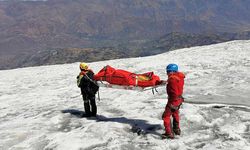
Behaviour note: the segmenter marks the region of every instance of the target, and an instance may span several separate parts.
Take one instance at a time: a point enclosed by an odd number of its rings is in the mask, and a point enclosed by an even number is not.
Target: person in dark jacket
[[[164,122],[165,132],[166,133],[162,134],[163,138],[168,138],[172,139],[174,138],[174,134],[177,135],[181,135],[180,124],[179,110],[180,106],[184,100],[182,96],[183,92],[184,82],[185,75],[181,72],[178,72],[178,66],[175,64],[169,64],[166,68],[167,76],[168,74],[168,79],[166,87],[166,89],[168,96],[168,101],[164,112],[162,116]],[[172,133],[171,122],[171,115],[173,118],[173,131]]]
[[[77,77],[77,84],[80,89],[81,87],[81,92],[84,103],[85,114],[83,114],[83,117],[90,117],[94,116],[95,117],[97,113],[97,108],[95,99],[95,95],[99,88],[99,87],[95,81],[93,80],[94,76],[94,72],[90,69],[86,63],[81,62],[80,65],[80,69],[81,71]]]

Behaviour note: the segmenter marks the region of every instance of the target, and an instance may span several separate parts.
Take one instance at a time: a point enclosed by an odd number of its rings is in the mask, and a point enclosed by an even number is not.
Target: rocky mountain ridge
[[[223,0],[219,1],[215,0],[196,0],[192,1],[188,0],[112,0],[76,0],[72,1],[64,0],[30,1],[9,0],[0,2],[0,69],[12,68],[26,66],[23,62],[36,57],[40,57],[39,53],[46,53],[51,50],[66,49],[76,48],[81,49],[89,48],[102,50],[106,47],[110,47],[116,51],[131,50],[125,52],[127,57],[134,57],[143,54],[147,55],[162,52],[168,51],[169,48],[163,48],[159,51],[155,50],[160,44],[156,42],[162,37],[169,34],[178,32],[184,35],[191,34],[196,34],[210,37],[210,35],[219,34],[222,39],[221,33],[239,34],[250,31],[250,13],[248,9],[250,6],[250,1],[238,0]],[[38,60],[38,62],[29,61],[28,65],[44,64]],[[94,58],[88,58],[83,61],[92,61]],[[72,56],[72,61],[79,60]],[[197,40],[192,43],[200,45]],[[135,49],[140,51],[130,53]],[[119,54],[116,58],[124,56]],[[170,41],[166,43],[175,44]],[[217,40],[219,42],[225,40]],[[179,47],[185,47],[185,45]]]

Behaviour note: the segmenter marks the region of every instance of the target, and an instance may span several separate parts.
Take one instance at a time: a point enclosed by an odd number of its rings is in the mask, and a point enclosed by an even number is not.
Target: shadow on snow
[[[162,130],[162,126],[159,124],[149,124],[148,121],[140,119],[129,119],[125,117],[117,117],[109,118],[102,115],[97,115],[97,117],[85,117],[85,112],[83,111],[78,110],[74,109],[66,109],[61,111],[63,113],[69,113],[72,115],[77,117],[78,118],[85,118],[91,120],[95,120],[98,122],[115,122],[119,123],[128,124],[131,126],[131,130],[133,133],[137,133],[139,135],[153,134],[159,136],[161,136],[161,134],[155,131],[160,130]]]

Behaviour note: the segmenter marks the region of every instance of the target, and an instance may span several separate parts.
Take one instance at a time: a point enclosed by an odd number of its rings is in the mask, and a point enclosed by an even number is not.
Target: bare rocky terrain
[[[186,0],[114,0],[76,0],[72,1],[64,0],[31,1],[13,0],[2,0],[0,3],[0,69],[6,69],[29,66],[60,63],[73,62],[81,60],[88,61],[94,61],[106,59],[106,54],[101,55],[100,53],[113,53],[108,59],[127,57],[132,57],[150,55],[165,52],[176,48],[193,46],[211,44],[238,39],[249,39],[250,22],[249,13],[250,2],[242,0],[223,0],[219,1],[213,0],[199,0],[194,1]],[[93,49],[92,53],[85,54],[85,49]],[[68,52],[73,49],[78,49],[79,55],[74,51]],[[56,56],[55,50],[62,55]],[[86,57],[79,57],[83,52]],[[48,58],[55,58],[54,61]]]

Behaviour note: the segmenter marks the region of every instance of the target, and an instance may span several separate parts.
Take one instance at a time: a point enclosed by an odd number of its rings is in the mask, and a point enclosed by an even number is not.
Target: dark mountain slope
[[[0,1],[0,69],[6,68],[14,68],[8,63],[6,63],[6,59],[15,63],[15,66],[24,66],[20,62],[27,57],[35,55],[40,51],[46,51],[56,49],[79,48],[88,48],[101,49],[101,47],[114,47],[120,49],[118,46],[130,50],[136,47],[141,50],[146,50],[142,44],[148,41],[156,40],[167,34],[177,32],[183,34],[198,34],[206,36],[223,32],[238,34],[250,30],[250,1],[244,0],[154,0],[76,0],[72,1],[66,0],[27,1],[10,0],[12,1]],[[147,52],[136,52],[136,54],[141,53],[150,54]],[[146,44],[149,48],[155,46]]]

